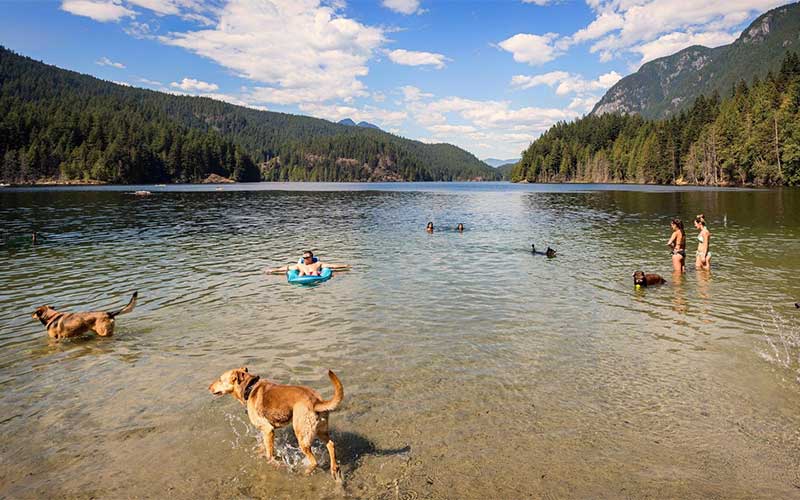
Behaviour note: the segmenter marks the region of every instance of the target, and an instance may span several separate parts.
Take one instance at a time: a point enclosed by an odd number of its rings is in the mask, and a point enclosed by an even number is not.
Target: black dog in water
[[[545,252],[537,252],[533,243],[531,247],[532,254],[537,255],[544,255],[549,258],[553,258],[556,257],[556,251],[548,246]]]
[[[800,308],[800,302],[796,302],[798,303],[795,303],[795,307],[798,308]]]

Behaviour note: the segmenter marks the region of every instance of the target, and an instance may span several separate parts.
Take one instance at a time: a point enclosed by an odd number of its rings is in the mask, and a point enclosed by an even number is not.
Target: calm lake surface
[[[582,185],[442,184],[275,184],[203,186],[0,189],[0,497],[221,498],[800,498],[800,358],[800,313],[792,304],[800,298],[800,191]],[[327,453],[318,442],[314,449],[322,467],[309,479],[302,475],[301,455],[289,428],[276,432],[277,451],[288,469],[270,468],[242,407],[232,397],[214,398],[206,387],[225,370],[240,366],[275,381],[310,385],[329,398],[333,392],[324,370],[331,367],[343,381],[346,397],[330,422],[346,484],[341,492],[326,473]],[[121,308],[136,289],[141,296],[134,312],[118,318],[115,337],[51,342],[30,313],[42,303],[67,311]],[[697,236],[689,221],[699,212],[706,213],[712,235],[713,271],[673,276],[666,243],[672,216],[687,220],[688,254],[693,259]],[[308,247],[326,261],[350,263],[354,268],[317,287],[291,286],[283,276],[265,276],[261,269],[294,261]],[[634,291],[630,274],[640,270],[663,274],[668,285]],[[530,243],[559,250],[556,259],[530,255]],[[464,222],[466,232],[422,230],[429,219],[441,228]],[[29,240],[33,228],[44,236],[34,247]],[[151,189],[153,196],[134,197],[134,189]]]

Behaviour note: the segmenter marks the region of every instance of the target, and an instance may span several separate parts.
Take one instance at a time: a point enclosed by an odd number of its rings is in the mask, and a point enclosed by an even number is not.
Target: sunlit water
[[[800,360],[789,346],[788,364],[780,348],[797,339],[798,312],[792,305],[800,296],[800,192],[591,186],[515,186],[500,184],[341,185],[329,184],[148,187],[153,196],[134,197],[132,188],[1,190],[0,200],[0,497],[341,498],[787,498],[800,496]],[[322,469],[307,479],[290,429],[277,432],[278,451],[287,469],[270,468],[241,406],[230,397],[213,398],[206,386],[224,370],[243,365],[269,379],[312,386],[328,397],[332,391],[324,369],[333,368],[343,381],[347,397],[330,421],[345,482],[341,492],[323,471],[328,461],[324,446],[314,446]],[[117,309],[136,289],[141,295],[135,312],[118,318],[115,337],[52,342],[30,313],[45,302],[60,310]],[[666,243],[672,216],[686,219],[690,259],[696,232],[688,222],[698,212],[706,213],[712,233],[713,269],[710,275],[689,270],[684,277],[673,277]],[[297,287],[260,270],[292,261],[310,247],[325,260],[354,265],[318,287]],[[639,269],[665,275],[668,285],[634,291],[630,274]],[[443,228],[463,221],[467,231],[423,232],[428,219]],[[555,260],[529,254],[530,243],[559,250]],[[34,247],[29,240],[32,229],[44,235]]]

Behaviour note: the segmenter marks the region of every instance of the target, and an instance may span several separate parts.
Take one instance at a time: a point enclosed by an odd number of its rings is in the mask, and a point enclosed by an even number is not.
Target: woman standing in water
[[[703,214],[699,214],[694,220],[694,227],[699,230],[698,239],[698,248],[696,254],[696,269],[709,271],[710,269],[711,256],[710,247],[710,240],[711,232],[707,229],[705,219]]]
[[[667,244],[672,248],[672,258],[673,270],[676,272],[685,272],[686,244],[686,240],[684,228],[682,221],[676,218],[671,221],[672,234]]]

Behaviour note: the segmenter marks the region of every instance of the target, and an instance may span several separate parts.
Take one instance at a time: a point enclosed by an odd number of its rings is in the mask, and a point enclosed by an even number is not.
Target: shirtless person
[[[323,268],[329,268],[333,270],[341,270],[348,269],[352,266],[344,264],[329,264],[315,259],[313,254],[310,250],[304,252],[302,258],[303,262],[297,264],[284,266],[265,270],[269,274],[282,274],[294,269],[298,271],[298,276],[319,276]]]

